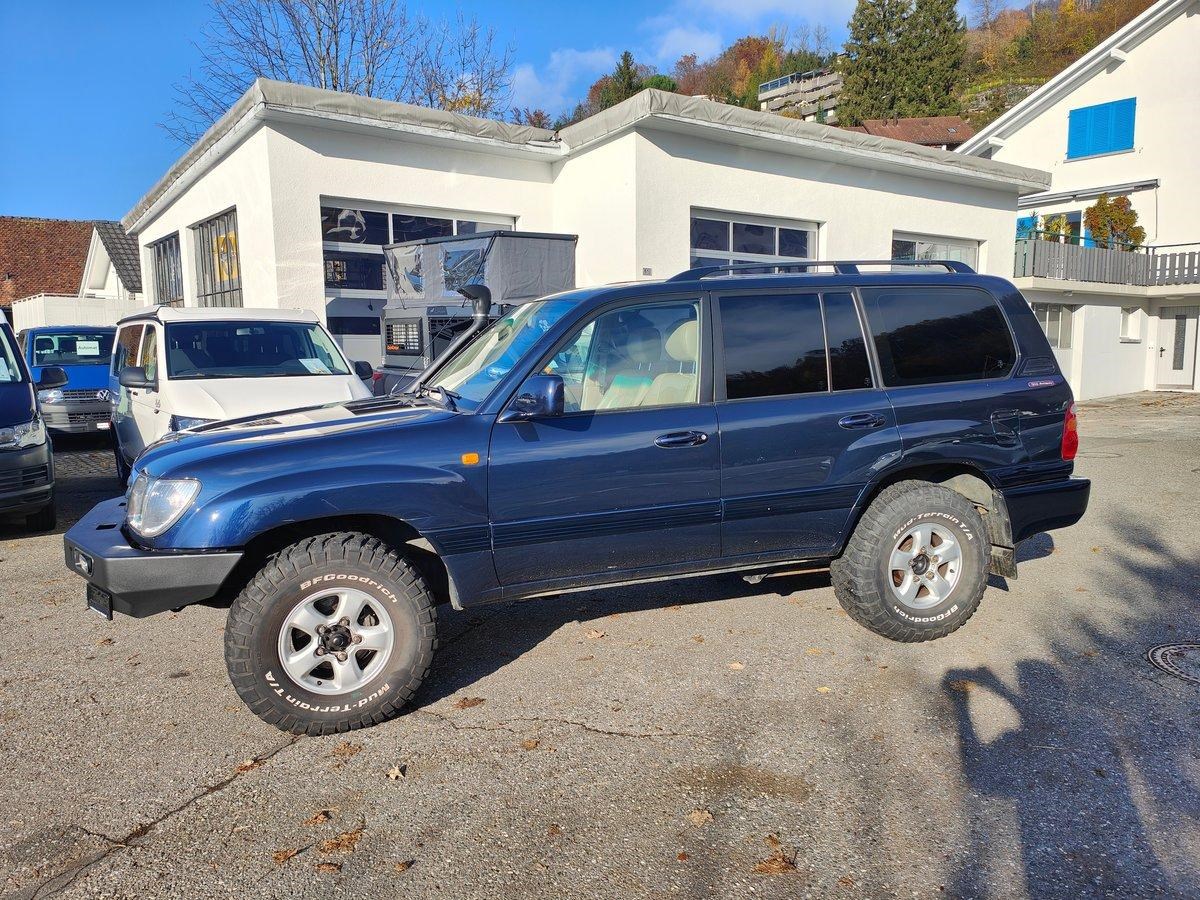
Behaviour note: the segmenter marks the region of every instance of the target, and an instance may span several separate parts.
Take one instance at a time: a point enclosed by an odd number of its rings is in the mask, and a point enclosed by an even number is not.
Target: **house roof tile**
[[[40,293],[78,294],[93,225],[91,220],[69,220],[0,215],[0,307],[11,307],[13,300]]]
[[[135,293],[141,293],[141,275],[138,243],[135,238],[126,233],[119,223],[114,221],[96,221],[95,229],[106,250],[111,261],[126,290]]]

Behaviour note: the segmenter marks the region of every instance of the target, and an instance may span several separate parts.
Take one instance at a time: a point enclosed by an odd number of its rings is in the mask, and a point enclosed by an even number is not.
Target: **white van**
[[[224,308],[177,308],[154,305],[120,320],[110,368],[110,392],[114,399],[113,428],[118,475],[125,483],[131,466],[143,449],[167,433],[215,421],[372,396],[363,379],[370,379],[372,368],[367,362],[350,363],[313,312],[302,310]]]

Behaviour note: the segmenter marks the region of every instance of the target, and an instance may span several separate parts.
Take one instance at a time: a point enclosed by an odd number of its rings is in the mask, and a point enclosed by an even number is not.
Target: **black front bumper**
[[[1014,544],[1037,533],[1071,526],[1080,520],[1086,511],[1090,495],[1090,480],[1073,477],[1055,481],[1004,489],[1002,492],[1008,508]]]
[[[89,582],[89,605],[96,606],[90,599],[106,600],[111,611],[139,618],[211,599],[216,595],[227,577],[242,556],[241,552],[179,552],[142,550],[131,545],[122,530],[125,514],[125,500],[118,498],[98,504],[64,536],[66,566]]]
[[[51,447],[48,442],[39,446],[14,450],[0,450],[0,514],[7,516],[27,515],[37,512],[53,501],[54,471]]]

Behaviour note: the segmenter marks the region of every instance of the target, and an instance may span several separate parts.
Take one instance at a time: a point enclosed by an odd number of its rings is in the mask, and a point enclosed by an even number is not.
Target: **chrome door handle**
[[[878,414],[870,413],[859,413],[844,416],[838,420],[838,425],[845,429],[851,429],[874,428],[883,426],[885,422],[884,418]]]
[[[667,449],[680,447],[697,446],[706,443],[709,437],[707,433],[695,431],[685,431],[665,434],[658,437],[654,442],[656,446]]]

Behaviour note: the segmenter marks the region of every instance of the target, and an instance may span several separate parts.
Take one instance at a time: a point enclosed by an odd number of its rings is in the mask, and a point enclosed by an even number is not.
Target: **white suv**
[[[168,433],[220,420],[369,397],[372,393],[362,379],[371,377],[371,366],[366,362],[350,363],[313,312],[300,310],[221,308],[174,308],[155,305],[120,320],[110,368],[110,392],[114,399],[113,424],[118,475],[125,482],[132,464],[144,448]]]

